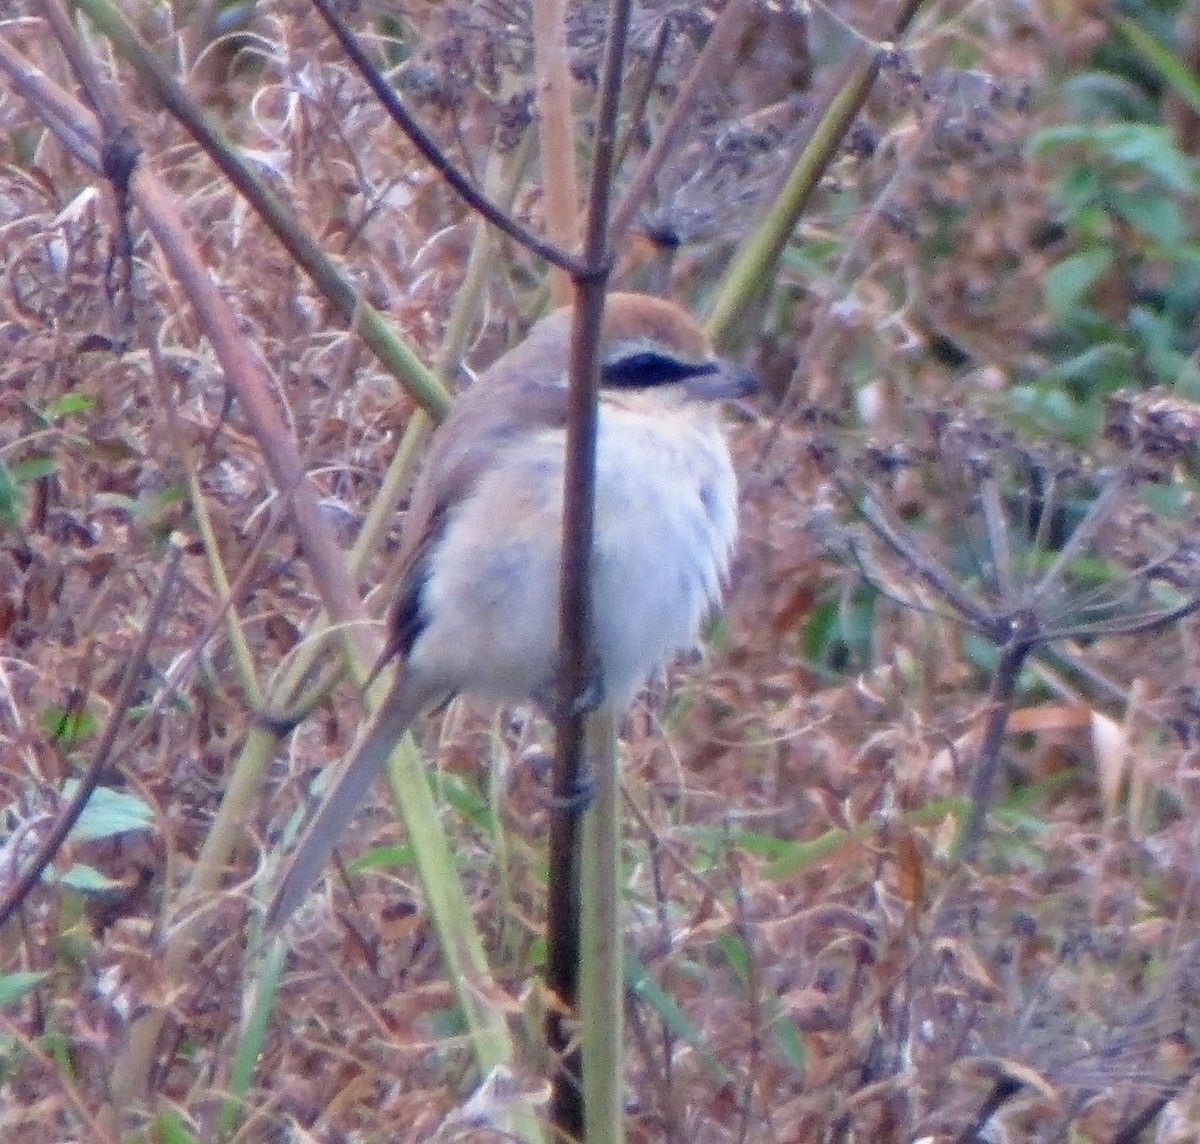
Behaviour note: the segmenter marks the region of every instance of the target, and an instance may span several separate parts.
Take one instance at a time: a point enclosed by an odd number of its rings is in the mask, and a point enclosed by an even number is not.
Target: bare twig
[[[311,0],[336,36],[340,45],[391,117],[448,185],[472,208],[507,235],[554,266],[564,269],[573,277],[587,277],[591,270],[586,257],[578,258],[542,238],[496,205],[455,166],[429,133],[425,131],[402,104],[393,88],[372,63],[354,35],[329,0]]]
[[[579,877],[580,778],[584,762],[587,720],[579,702],[594,682],[591,622],[590,575],[593,528],[598,381],[598,344],[611,259],[607,237],[621,79],[630,8],[630,0],[612,0],[602,65],[593,162],[585,226],[582,265],[571,272],[577,294],[572,327],[564,484],[563,559],[560,587],[560,695],[565,708],[559,722],[553,788],[557,806],[551,824],[550,863],[553,874],[548,901],[547,985],[558,1004],[547,1013],[547,1038],[552,1051],[561,1057],[553,1082],[550,1116],[555,1129],[565,1140],[581,1137],[586,1115],[582,1095],[582,1058],[572,1043],[571,1017],[577,1005],[579,977]],[[615,968],[618,1011],[621,985],[619,950]]]
[[[726,63],[742,30],[753,0],[731,0],[723,9],[711,34],[682,85],[667,117],[659,127],[657,136],[638,167],[613,215],[609,240],[614,246],[619,242],[648,193],[652,183],[675,144],[705,85],[712,83],[726,72]]]
[[[183,552],[183,546],[173,542],[164,573],[136,648],[126,665],[107,721],[89,765],[78,781],[78,786],[33,856],[0,902],[0,929],[4,925],[37,883],[71,831],[95,790],[110,761],[117,737],[142,679],[150,649],[166,618]]]
[[[921,553],[904,535],[904,530],[893,524],[881,503],[872,496],[866,496],[860,506],[861,513],[876,535],[899,557],[915,571],[921,580],[955,609],[968,622],[982,632],[994,632],[996,620],[984,603],[976,599],[955,581],[952,574],[930,556]]]

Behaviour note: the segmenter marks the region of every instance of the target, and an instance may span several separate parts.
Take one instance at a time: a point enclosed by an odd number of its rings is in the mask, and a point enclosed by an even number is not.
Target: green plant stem
[[[230,1071],[227,1094],[217,1120],[217,1139],[226,1140],[245,1112],[245,1097],[254,1081],[287,962],[287,952],[284,943],[276,942],[265,950],[249,982],[249,994]],[[254,930],[262,928],[255,923]]]
[[[284,205],[242,160],[230,143],[146,45],[119,9],[108,0],[69,0],[73,7],[89,17],[163,104],[190,133],[258,213],[291,255],[304,269],[344,321],[349,322],[397,379],[436,420],[444,416],[450,407],[449,395],[412,351],[399,338],[377,310],[370,306]]]
[[[621,825],[616,720],[611,708],[604,707],[589,719],[589,756],[596,761],[593,800],[584,824],[580,865],[588,875],[581,880],[580,1005],[579,1027],[582,1049],[586,1140],[591,1144],[619,1144],[623,1139],[623,1080],[624,1000],[623,939],[620,915],[621,897]]]
[[[429,911],[438,935],[443,964],[471,1033],[476,1063],[484,1075],[513,1057],[504,1012],[490,1002],[495,990],[483,946],[461,881],[457,875],[457,861],[441,824],[427,774],[411,734],[407,734],[389,758],[388,777],[394,799],[400,809],[420,873]],[[382,698],[384,680],[376,691]]]
[[[732,339],[745,316],[775,276],[776,267],[797,222],[863,104],[880,68],[881,46],[869,42],[860,46],[845,66],[844,73],[777,198],[759,227],[743,242],[730,264],[709,314],[705,327],[714,343],[723,344]],[[923,0],[904,0],[892,22],[889,38],[898,41],[914,18]]]
[[[795,163],[782,189],[759,226],[741,245],[725,275],[706,322],[706,329],[714,343],[721,344],[734,336],[740,321],[774,277],[778,261],[802,213],[862,104],[879,70],[878,52],[872,49],[853,63],[817,125],[811,139]]]

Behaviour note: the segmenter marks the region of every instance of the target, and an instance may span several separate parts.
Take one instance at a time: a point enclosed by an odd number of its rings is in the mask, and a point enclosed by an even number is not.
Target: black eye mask
[[[651,387],[682,382],[699,377],[720,372],[721,366],[719,361],[692,363],[650,350],[644,350],[624,355],[603,365],[601,371],[601,386],[631,389]]]

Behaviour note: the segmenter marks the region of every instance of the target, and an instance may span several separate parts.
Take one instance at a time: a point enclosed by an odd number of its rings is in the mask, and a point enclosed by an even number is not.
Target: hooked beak
[[[736,363],[722,359],[716,359],[709,368],[691,375],[684,382],[690,396],[704,400],[730,400],[749,396],[759,391],[759,383],[755,374],[747,368]]]

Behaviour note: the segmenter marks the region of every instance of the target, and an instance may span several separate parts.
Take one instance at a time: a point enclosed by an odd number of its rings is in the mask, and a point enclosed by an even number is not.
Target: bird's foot
[[[593,657],[586,684],[582,692],[572,697],[564,696],[561,687],[561,680],[556,680],[535,695],[535,699],[555,723],[562,723],[568,719],[587,714],[598,709],[604,703],[605,693],[603,678],[598,659]]]
[[[578,776],[574,793],[567,795],[552,794],[543,801],[551,812],[575,815],[580,814],[588,808],[594,795],[595,787],[594,777],[587,768]]]

